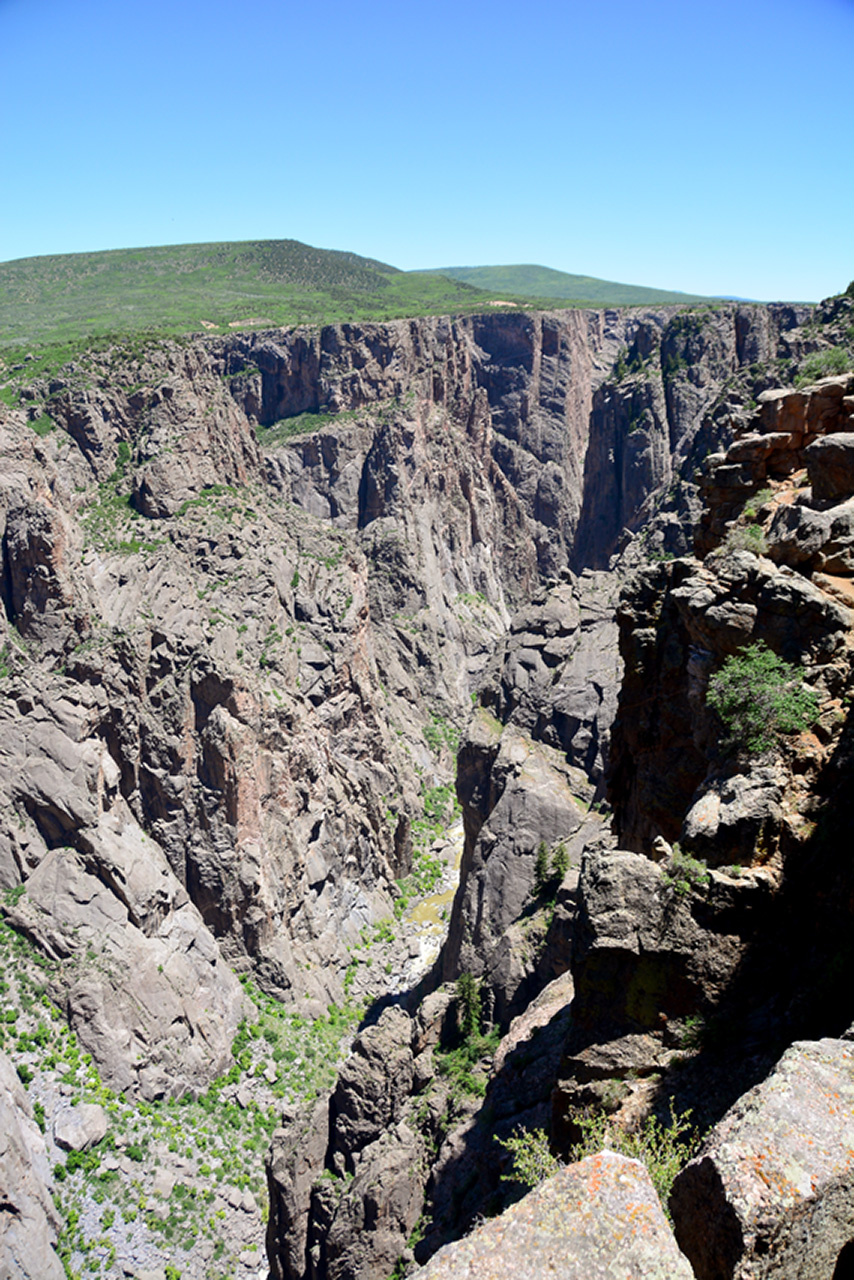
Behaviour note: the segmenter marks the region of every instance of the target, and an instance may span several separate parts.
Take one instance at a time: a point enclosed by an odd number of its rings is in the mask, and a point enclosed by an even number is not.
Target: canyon
[[[715,1125],[760,1132],[772,1080],[786,1080],[821,1113],[834,1071],[847,1099],[851,1023],[851,634],[854,617],[854,374],[822,376],[821,359],[851,343],[852,298],[812,307],[729,304],[692,308],[524,312],[96,344],[59,368],[37,358],[8,367],[0,420],[3,573],[0,858],[7,1005],[4,1048],[20,1066],[4,1072],[7,1269],[14,1276],[63,1275],[53,1239],[73,1272],[96,1261],[103,1275],[377,1280],[416,1272],[463,1276],[449,1251],[518,1199],[506,1140],[542,1129],[561,1158],[578,1142],[578,1116],[592,1109],[628,1125],[687,1111],[710,1139],[673,1189],[678,1265],[700,1276],[832,1274],[851,1237],[852,1174],[827,1121],[815,1141],[828,1154],[795,1212],[725,1181]],[[818,699],[815,720],[753,755],[730,744],[705,694],[728,659],[759,641],[794,667]],[[237,1125],[258,1120],[252,1178],[225,1164],[214,1188],[205,1152],[171,1134],[113,1142],[103,1168],[139,1188],[134,1220],[93,1208],[91,1161],[129,1107],[151,1124],[220,1107]],[[182,1186],[209,1223],[178,1254],[153,1219]],[[99,1106],[111,1131],[71,1141],[82,1162],[56,1181],[63,1116]],[[461,982],[477,992],[475,1055],[459,1069]],[[39,1058],[39,1026],[79,1074]],[[711,1245],[697,1226],[713,1200],[720,1230]],[[312,1055],[290,1034],[312,1026]],[[676,1244],[662,1217],[660,1257]]]

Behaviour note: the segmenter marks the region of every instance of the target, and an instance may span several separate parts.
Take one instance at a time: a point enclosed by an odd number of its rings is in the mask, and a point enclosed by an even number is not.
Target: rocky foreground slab
[[[675,1181],[671,1199],[677,1237],[699,1280],[813,1280],[850,1275],[850,1243],[854,1237],[854,1044],[840,1039],[796,1043],[785,1053],[769,1078],[742,1097],[713,1131],[700,1155],[688,1164]]]
[[[464,1239],[441,1249],[419,1275],[424,1280],[506,1280],[534,1280],[546,1274],[556,1280],[632,1280],[640,1275],[649,1280],[691,1280],[692,1270],[676,1245],[647,1171],[641,1163],[605,1150],[559,1171],[496,1219],[485,1223]]]

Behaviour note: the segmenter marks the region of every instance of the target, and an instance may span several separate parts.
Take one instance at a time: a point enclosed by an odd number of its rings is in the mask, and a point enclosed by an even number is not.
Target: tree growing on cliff
[[[718,715],[726,732],[725,745],[731,749],[753,755],[770,750],[782,735],[805,731],[817,719],[820,703],[818,693],[804,684],[798,669],[785,661],[759,640],[726,659],[720,671],[710,678],[706,702]]]
[[[457,1006],[457,1022],[460,1035],[463,1040],[467,1041],[480,1033],[481,1009],[481,1000],[480,985],[475,977],[471,973],[465,972],[457,980],[456,986]]]
[[[543,894],[549,886],[550,881],[549,854],[545,841],[540,841],[537,850],[534,869],[535,891],[537,895]]]

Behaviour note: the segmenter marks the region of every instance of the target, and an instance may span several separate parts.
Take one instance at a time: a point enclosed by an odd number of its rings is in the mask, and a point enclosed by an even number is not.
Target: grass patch
[[[854,354],[845,347],[838,346],[810,354],[800,366],[800,371],[794,381],[795,388],[801,388],[826,377],[845,373],[854,369]]]

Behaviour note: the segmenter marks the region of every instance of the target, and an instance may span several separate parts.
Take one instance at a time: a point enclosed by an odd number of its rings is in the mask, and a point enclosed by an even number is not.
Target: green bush
[[[457,1023],[459,1034],[465,1041],[480,1033],[481,1007],[480,983],[471,973],[465,972],[457,980],[456,985],[457,1007]]]
[[[484,1061],[493,1057],[500,1041],[500,1028],[494,1028],[488,1035],[475,1032],[454,1049],[444,1052],[438,1052],[435,1056],[438,1074],[450,1082],[452,1097],[468,1096],[481,1098],[485,1096],[488,1080],[487,1072],[484,1066]]]
[[[763,529],[756,523],[746,526],[736,526],[728,530],[722,546],[723,552],[731,552],[743,550],[748,551],[756,555],[763,555],[767,550],[767,543]]]
[[[769,502],[774,497],[774,491],[770,488],[764,487],[748,499],[744,507],[743,513],[750,521],[755,521],[762,506]]]
[[[710,678],[706,702],[718,715],[726,731],[725,746],[754,755],[770,750],[782,735],[804,731],[814,723],[819,711],[819,697],[816,691],[803,685],[798,669],[779,657],[762,642],[755,642],[725,660],[720,671]]]
[[[709,885],[710,877],[706,863],[682,852],[678,844],[676,844],[667,867],[663,870],[663,880],[666,887],[671,887],[679,896],[687,896]]]
[[[570,1150],[570,1160],[577,1161],[607,1149],[644,1163],[666,1214],[669,1218],[668,1200],[674,1179],[683,1166],[691,1159],[700,1145],[701,1135],[690,1125],[690,1110],[675,1117],[671,1109],[670,1124],[664,1125],[654,1116],[649,1116],[638,1131],[628,1132],[611,1122],[602,1114],[577,1118],[576,1122],[582,1131],[582,1139]]]
[[[799,388],[828,376],[844,373],[854,368],[854,358],[851,353],[843,347],[833,347],[812,354],[807,357],[802,366],[801,371],[795,379],[795,386]]]
[[[582,1134],[581,1138],[569,1151],[569,1162],[576,1162],[606,1149],[640,1161],[645,1165],[664,1209],[669,1218],[668,1200],[673,1181],[680,1170],[695,1153],[700,1144],[701,1136],[690,1124],[690,1111],[675,1117],[671,1111],[670,1124],[664,1125],[654,1116],[648,1117],[638,1131],[628,1132],[602,1114],[575,1117]],[[504,1180],[522,1183],[526,1188],[533,1188],[557,1171],[561,1164],[551,1153],[547,1135],[541,1128],[529,1131],[514,1133],[510,1138],[496,1140],[513,1156],[512,1173],[503,1176]]]
[[[543,1128],[526,1131],[518,1131],[505,1139],[496,1139],[512,1156],[512,1173],[502,1175],[502,1180],[520,1183],[530,1189],[536,1186],[557,1171],[560,1163],[550,1151],[548,1138]]]
[[[534,877],[536,894],[540,896],[548,887],[550,882],[549,853],[545,841],[541,841],[538,846],[535,861]]]
[[[560,840],[550,854],[545,841],[539,843],[535,857],[534,878],[534,893],[538,897],[548,894],[555,895],[569,867],[569,853],[563,840]]]

